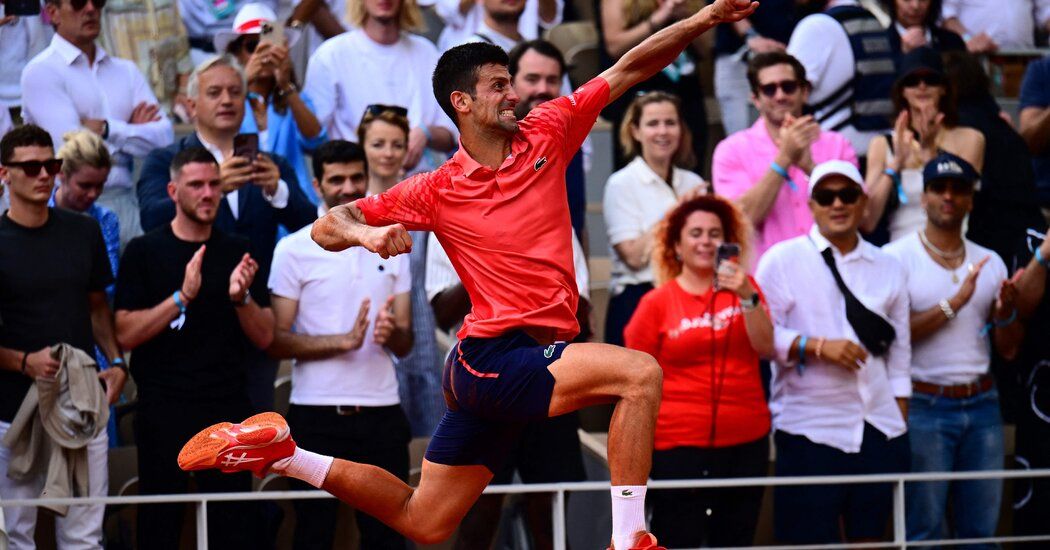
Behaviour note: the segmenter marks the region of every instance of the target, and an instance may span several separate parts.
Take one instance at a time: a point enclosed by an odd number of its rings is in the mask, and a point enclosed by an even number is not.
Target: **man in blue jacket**
[[[171,161],[179,151],[191,147],[204,147],[219,161],[224,195],[215,225],[219,230],[249,238],[250,254],[259,263],[261,280],[268,280],[279,224],[294,232],[317,218],[316,208],[303,194],[294,170],[283,157],[262,153],[252,160],[233,155],[233,142],[244,119],[246,87],[243,74],[226,57],[216,57],[199,65],[190,76],[188,94],[196,120],[194,133],[178,140],[170,146],[152,151],[145,160],[137,186],[142,228],[146,232],[171,221],[175,215],[175,205],[167,193]],[[249,390],[254,406],[260,410],[271,410],[273,403],[273,384],[278,364],[259,352],[251,359]]]

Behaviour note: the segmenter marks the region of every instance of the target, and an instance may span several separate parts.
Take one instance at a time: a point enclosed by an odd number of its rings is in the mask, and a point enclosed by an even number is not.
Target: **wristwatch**
[[[758,307],[759,303],[759,297],[758,293],[754,293],[747,299],[741,299],[740,301],[741,309],[744,311],[749,311],[753,310]]]

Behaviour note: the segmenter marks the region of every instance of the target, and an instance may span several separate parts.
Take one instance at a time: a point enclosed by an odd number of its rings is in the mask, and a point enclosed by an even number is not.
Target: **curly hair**
[[[659,286],[675,278],[682,272],[683,264],[674,250],[681,240],[681,235],[689,215],[699,211],[712,213],[720,219],[723,228],[724,242],[738,243],[741,251],[740,264],[746,268],[750,259],[752,226],[740,209],[728,200],[716,195],[703,195],[679,204],[665,215],[658,227],[652,255],[652,263],[655,282],[655,286]]]

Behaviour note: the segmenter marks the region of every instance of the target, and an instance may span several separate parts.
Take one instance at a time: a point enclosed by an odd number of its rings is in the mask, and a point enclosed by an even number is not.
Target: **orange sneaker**
[[[634,545],[628,550],[667,550],[666,548],[658,545],[656,537],[650,533],[643,533],[636,541]],[[614,550],[611,545],[607,550]]]
[[[293,455],[296,446],[285,419],[277,413],[267,412],[250,417],[239,424],[225,422],[213,425],[199,432],[184,445],[178,456],[179,467],[186,471],[214,469],[227,473],[251,471],[258,477],[263,477],[274,462]]]

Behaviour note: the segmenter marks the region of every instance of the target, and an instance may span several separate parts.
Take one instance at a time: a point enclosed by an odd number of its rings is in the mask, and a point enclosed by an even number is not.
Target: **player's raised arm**
[[[610,90],[609,102],[613,101],[634,85],[651,77],[668,65],[696,38],[718,24],[738,21],[751,15],[758,6],[758,2],[747,0],[717,0],[688,18],[680,21],[654,34],[633,48],[621,57],[619,61],[600,75],[609,84]]]
[[[402,224],[396,224],[378,227],[367,225],[363,212],[356,206],[356,202],[335,207],[329,210],[327,214],[315,222],[311,231],[311,238],[325,250],[340,251],[355,246],[361,246],[386,258],[411,251],[412,238]]]

